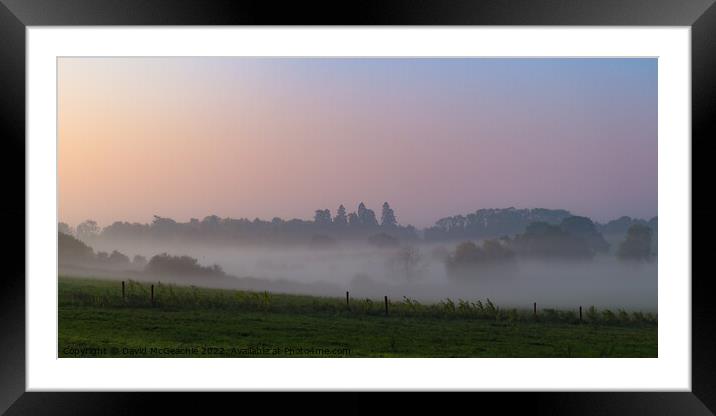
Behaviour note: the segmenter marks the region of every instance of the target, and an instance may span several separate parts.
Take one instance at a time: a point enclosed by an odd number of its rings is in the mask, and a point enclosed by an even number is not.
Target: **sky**
[[[388,200],[401,224],[426,227],[442,217],[473,212],[480,208],[559,208],[603,222],[625,215],[646,219],[657,215],[657,60],[628,58],[555,59],[537,58],[264,58],[230,57],[141,58],[60,58],[58,64],[58,197],[60,221],[74,225],[91,218],[104,227],[115,221],[150,222],[155,214],[181,221],[213,215],[236,218],[312,218],[315,209],[330,209],[333,216],[340,203],[352,212],[361,201],[379,214],[382,203]]]

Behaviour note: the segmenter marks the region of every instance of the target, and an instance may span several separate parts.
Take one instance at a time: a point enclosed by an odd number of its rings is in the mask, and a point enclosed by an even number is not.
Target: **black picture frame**
[[[704,142],[716,136],[710,122],[716,108],[716,9],[712,0],[512,0],[454,1],[425,0],[338,2],[292,2],[208,0],[0,0],[0,125],[3,161],[0,165],[4,200],[0,212],[6,224],[5,272],[0,279],[0,411],[9,414],[52,414],[115,413],[130,414],[140,411],[155,411],[166,396],[141,393],[25,393],[25,220],[25,161],[25,61],[26,26],[105,25],[522,25],[691,26],[692,88],[692,187],[705,181],[703,163],[693,163],[706,155]],[[570,414],[711,414],[716,408],[716,361],[713,344],[716,318],[707,284],[711,276],[692,272],[692,391],[680,393],[663,392],[541,393],[483,393],[469,400],[481,409],[488,409],[490,404],[498,404],[502,412],[520,409],[531,413]],[[375,411],[373,404],[354,393],[342,393],[334,396],[344,403],[333,411]],[[205,396],[171,393],[171,401],[186,411],[208,411]],[[279,401],[260,399],[273,411],[278,405],[320,407],[311,394]],[[401,400],[400,410],[404,412],[406,403],[421,407],[435,401],[445,404],[445,400],[424,394]],[[692,189],[692,218],[705,216],[705,212],[694,208],[695,196]],[[694,254],[707,248],[692,243],[692,268],[699,263],[693,261]],[[695,236],[707,234],[710,229],[704,221]],[[222,402],[213,394],[210,403]],[[394,411],[388,404],[382,411]]]

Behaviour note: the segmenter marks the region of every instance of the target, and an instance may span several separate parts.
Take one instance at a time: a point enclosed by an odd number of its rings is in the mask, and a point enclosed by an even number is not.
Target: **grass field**
[[[531,310],[502,309],[487,300],[470,302],[447,300],[433,304],[423,304],[407,298],[390,301],[387,317],[383,300],[351,299],[350,308],[344,299],[238,291],[155,284],[153,304],[150,285],[128,281],[123,298],[120,281],[59,277],[59,334],[58,353],[60,357],[458,357],[657,357],[657,320],[653,315],[618,311],[587,309],[581,322],[576,311],[540,310],[536,318]]]

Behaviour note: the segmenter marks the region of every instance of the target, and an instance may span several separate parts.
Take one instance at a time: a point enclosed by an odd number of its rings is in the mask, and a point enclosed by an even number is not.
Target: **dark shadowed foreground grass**
[[[390,302],[387,317],[382,300],[352,299],[349,310],[344,299],[212,289],[155,284],[155,303],[150,302],[150,285],[127,281],[124,300],[119,281],[80,279],[61,277],[59,281],[59,357],[445,357],[657,357],[657,325],[655,316],[635,313],[590,310],[585,311],[582,323],[574,311],[541,310],[536,320],[531,311],[503,310],[489,302],[446,301],[428,305],[407,298]]]

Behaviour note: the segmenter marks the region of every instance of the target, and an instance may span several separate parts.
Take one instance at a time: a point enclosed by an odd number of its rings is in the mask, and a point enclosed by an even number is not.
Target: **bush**
[[[115,265],[129,265],[130,263],[129,257],[120,252],[116,250],[115,250],[109,255],[108,260],[109,262]]]
[[[199,264],[197,259],[187,256],[173,256],[166,253],[153,256],[145,268],[145,272],[157,275],[199,276],[211,276],[222,277],[226,275],[219,265],[215,265],[206,267]]]
[[[510,264],[515,257],[514,251],[507,247],[505,242],[498,240],[485,240],[480,246],[471,241],[463,242],[457,246],[453,255],[450,255],[444,260],[450,277],[469,278],[473,278],[479,270],[491,270],[493,272]]]

